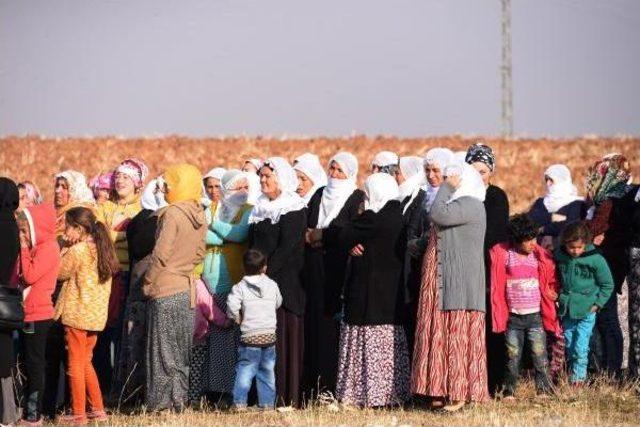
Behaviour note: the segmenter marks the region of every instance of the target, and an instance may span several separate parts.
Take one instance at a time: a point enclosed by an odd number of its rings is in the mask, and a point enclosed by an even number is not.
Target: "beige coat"
[[[205,242],[206,224],[204,210],[197,201],[183,201],[171,205],[161,210],[159,214],[156,245],[151,255],[151,265],[144,278],[142,290],[144,296],[149,299],[156,299],[171,296],[183,292],[190,291],[193,305],[195,294],[193,284],[193,273],[195,266],[202,262],[205,254]]]

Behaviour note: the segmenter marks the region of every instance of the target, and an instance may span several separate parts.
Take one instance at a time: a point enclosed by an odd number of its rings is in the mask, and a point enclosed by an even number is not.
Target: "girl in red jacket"
[[[529,341],[535,373],[535,381],[538,394],[546,394],[552,392],[547,355],[545,330],[554,334],[558,332],[559,325],[556,315],[557,284],[552,254],[537,244],[538,227],[524,214],[511,216],[508,227],[510,242],[497,244],[490,250],[491,270],[492,327],[494,333],[505,333],[507,356],[507,368],[504,387],[504,397],[513,398],[517,383],[525,338]]]
[[[44,391],[45,371],[45,350],[48,331],[53,322],[54,309],[52,299],[60,266],[60,252],[55,233],[56,215],[53,205],[43,204],[24,209],[18,218],[21,247],[20,260],[21,280],[24,287],[24,299],[25,325],[21,335],[21,352],[26,375],[26,384],[23,402],[23,420],[21,424],[35,426],[42,425],[42,396]]]

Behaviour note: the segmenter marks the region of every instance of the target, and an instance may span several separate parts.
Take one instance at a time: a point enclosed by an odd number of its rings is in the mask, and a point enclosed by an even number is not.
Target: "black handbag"
[[[24,325],[24,319],[23,296],[21,290],[0,285],[0,330],[6,331],[21,330]]]

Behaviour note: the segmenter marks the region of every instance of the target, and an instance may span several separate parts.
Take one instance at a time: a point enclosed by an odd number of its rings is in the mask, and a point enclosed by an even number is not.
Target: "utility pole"
[[[511,29],[511,0],[501,0],[502,8],[502,64],[501,68],[502,86],[502,137],[513,137],[513,104],[512,81]]]

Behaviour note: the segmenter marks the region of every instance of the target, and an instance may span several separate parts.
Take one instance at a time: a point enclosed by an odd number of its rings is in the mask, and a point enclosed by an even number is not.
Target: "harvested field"
[[[318,154],[325,163],[338,150],[350,150],[360,159],[360,180],[365,177],[368,164],[375,153],[384,149],[393,150],[402,155],[423,155],[430,147],[443,146],[456,150],[463,150],[478,138],[451,137],[407,138],[354,136],[349,138],[270,139],[261,137],[211,138],[192,138],[176,136],[153,138],[136,138],[124,139],[112,137],[80,138],[47,138],[35,136],[7,137],[0,139],[0,174],[18,180],[34,180],[49,199],[52,194],[52,177],[56,172],[66,169],[76,169],[91,177],[101,171],[112,169],[119,161],[128,156],[136,156],[146,160],[153,174],[159,174],[168,164],[189,161],[205,171],[215,166],[239,167],[243,158],[276,155],[291,159],[306,151]],[[630,158],[636,178],[640,175],[640,138],[584,138],[563,140],[537,139],[504,140],[497,138],[484,139],[495,149],[497,157],[497,171],[494,182],[505,189],[509,195],[513,212],[524,210],[543,190],[542,173],[547,166],[554,163],[565,163],[573,170],[575,184],[582,188],[583,176],[589,164],[597,158],[611,152],[622,152]]]

